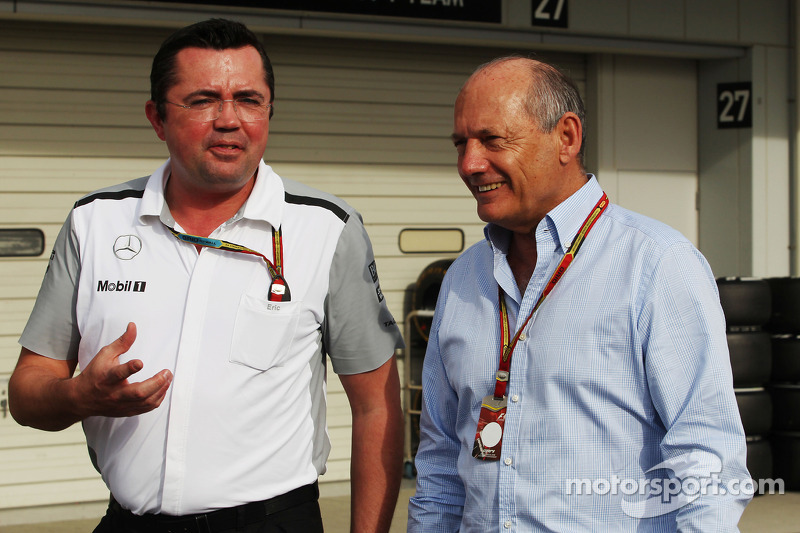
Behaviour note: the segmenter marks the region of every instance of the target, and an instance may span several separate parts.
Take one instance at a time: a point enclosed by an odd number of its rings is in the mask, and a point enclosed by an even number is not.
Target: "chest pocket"
[[[237,311],[229,360],[261,371],[280,365],[290,354],[303,303],[298,301],[286,302],[274,302],[244,294]]]

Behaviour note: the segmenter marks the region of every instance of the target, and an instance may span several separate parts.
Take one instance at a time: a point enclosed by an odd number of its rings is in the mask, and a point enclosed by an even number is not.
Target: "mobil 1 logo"
[[[146,281],[122,280],[117,281],[115,280],[99,280],[97,286],[97,292],[137,292],[141,293],[145,292],[146,286]]]
[[[568,0],[532,0],[532,25],[536,26],[568,28]]]
[[[736,82],[734,83],[721,83],[717,85],[717,123],[718,129],[739,128],[752,128],[752,82]]]

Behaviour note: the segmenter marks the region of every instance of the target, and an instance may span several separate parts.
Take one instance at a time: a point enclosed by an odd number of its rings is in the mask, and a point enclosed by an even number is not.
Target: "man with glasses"
[[[240,23],[215,19],[188,26],[169,37],[154,58],[146,114],[171,158],[150,176],[92,193],[76,203],[56,242],[40,293],[21,339],[22,353],[10,382],[10,409],[20,423],[53,432],[82,421],[92,460],[112,493],[108,511],[96,532],[219,531],[322,531],[316,478],[324,472],[330,445],[325,426],[326,355],[339,375],[353,410],[352,481],[352,526],[354,531],[388,531],[399,487],[402,439],[399,383],[393,353],[403,342],[380,289],[371,246],[358,214],[340,199],[278,176],[262,161],[273,111],[274,85],[272,66],[257,37]]]

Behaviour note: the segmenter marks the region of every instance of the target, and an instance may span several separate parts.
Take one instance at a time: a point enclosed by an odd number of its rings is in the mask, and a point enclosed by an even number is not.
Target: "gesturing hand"
[[[137,358],[124,363],[119,362],[120,355],[128,351],[136,338],[136,327],[134,323],[129,323],[123,335],[100,350],[94,358],[75,378],[80,397],[88,416],[128,417],[148,412],[156,408],[161,404],[172,381],[172,373],[168,370],[163,370],[147,380],[136,383],[129,383],[127,378],[143,369],[144,363]]]

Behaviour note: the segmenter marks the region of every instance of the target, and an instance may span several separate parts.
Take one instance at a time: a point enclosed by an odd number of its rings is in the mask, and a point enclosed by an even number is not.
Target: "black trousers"
[[[150,515],[138,516],[123,508],[112,498],[106,514],[93,533],[324,533],[318,499],[318,487],[315,483],[269,500],[247,504],[235,508],[225,509],[203,514],[174,517],[166,515]]]

